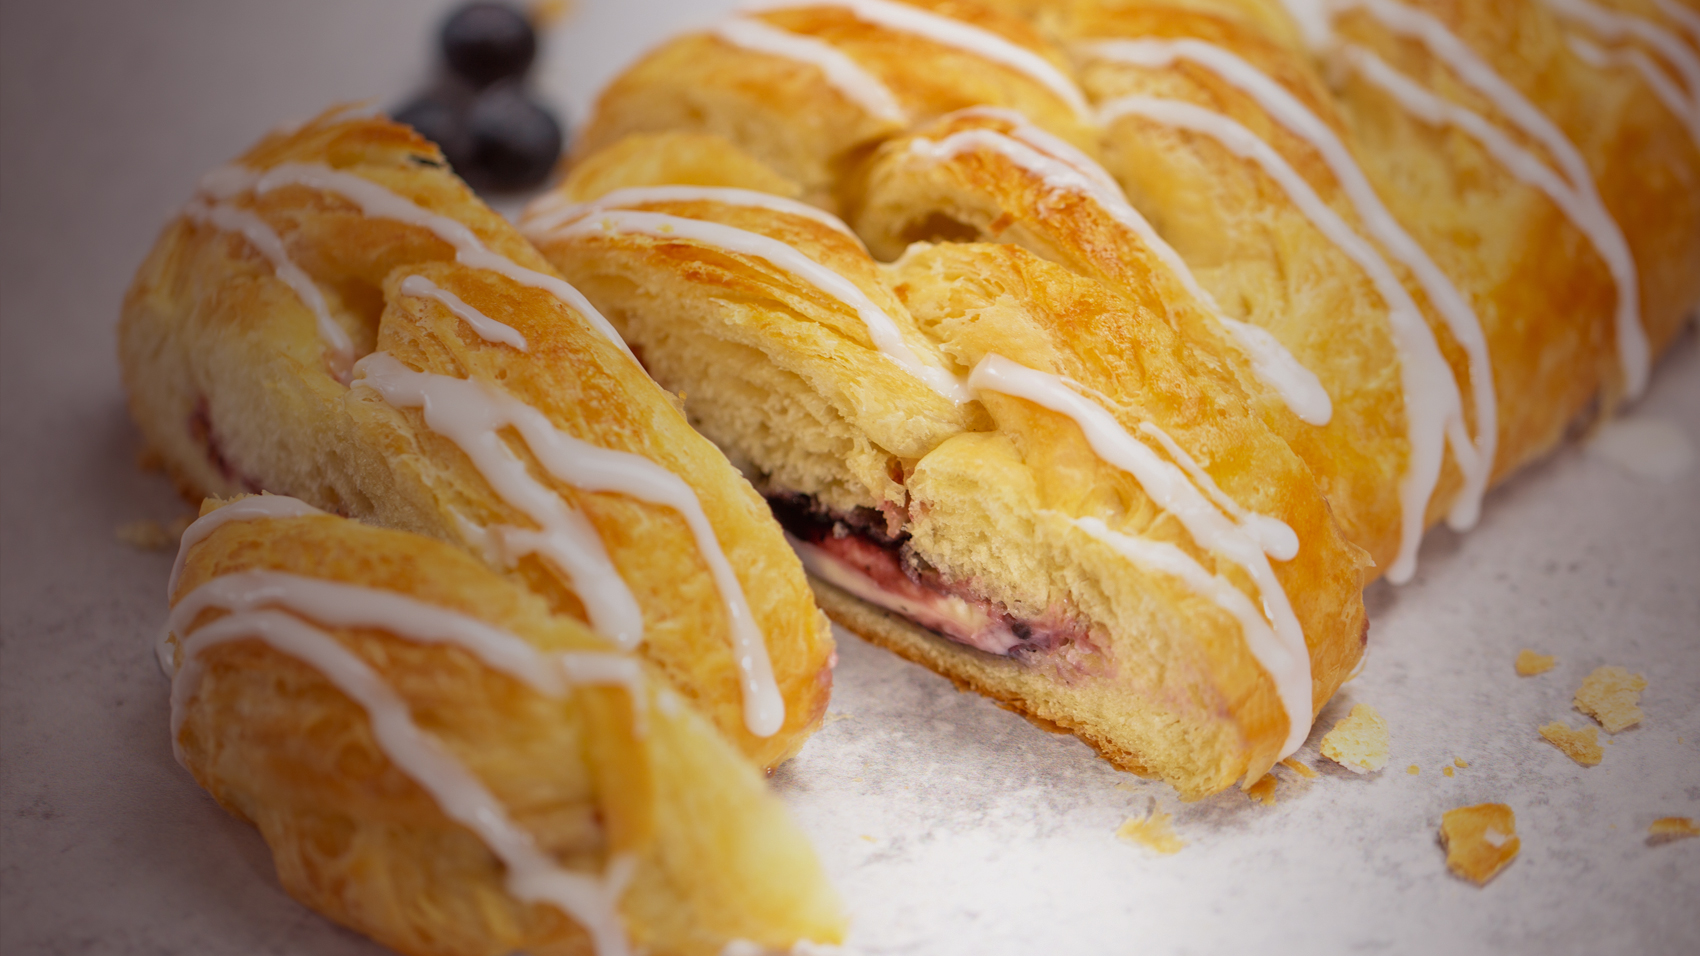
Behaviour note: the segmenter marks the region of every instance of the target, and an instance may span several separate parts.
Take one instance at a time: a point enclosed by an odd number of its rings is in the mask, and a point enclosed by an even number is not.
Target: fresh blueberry
[[[497,192],[521,190],[539,185],[548,177],[560,154],[562,145],[562,130],[550,114],[526,96],[517,84],[501,84],[483,92],[473,104],[465,119],[466,151],[464,166],[451,157],[461,175],[476,188]]]
[[[475,87],[483,87],[503,79],[522,76],[532,64],[536,50],[536,36],[526,15],[505,4],[492,2],[473,2],[459,8],[443,24],[440,41],[444,57],[451,71]]]
[[[410,126],[420,134],[438,145],[452,164],[466,153],[466,136],[464,118],[465,107],[437,91],[422,95],[392,114],[396,121]]]

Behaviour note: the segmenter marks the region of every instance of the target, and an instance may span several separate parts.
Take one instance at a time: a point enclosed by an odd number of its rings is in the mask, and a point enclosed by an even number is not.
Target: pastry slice
[[[775,950],[842,939],[845,917],[809,846],[751,765],[671,690],[659,672],[450,544],[321,513],[294,498],[260,496],[205,503],[203,517],[187,530],[172,584],[172,615],[160,657],[172,675],[172,739],[179,760],[226,809],[256,825],[273,852],[280,882],[292,897],[401,953],[452,956],[495,953],[715,956],[737,939]]]
[[[801,568],[761,500],[721,453],[691,429],[671,398],[648,377],[609,323],[510,227],[455,178],[434,146],[400,124],[332,112],[292,132],[269,136],[232,165],[214,171],[161,236],[128,291],[119,330],[121,364],[134,418],[189,497],[271,490],[335,513],[453,543],[627,650],[638,649],[743,751],[767,767],[792,754],[821,719],[830,691],[832,647],[827,623],[813,604]]]
[[[957,244],[915,247],[894,266],[878,265],[845,226],[816,209],[738,185],[692,186],[744,165],[735,150],[655,137],[646,142],[661,155],[614,168],[591,157],[521,222],[522,229],[634,344],[654,376],[682,396],[688,416],[752,475],[802,554],[823,607],[845,626],[1051,727],[1073,731],[1119,766],[1165,779],[1191,798],[1255,779],[1304,740],[1314,714],[1361,656],[1363,553],[1342,540],[1309,469],[1247,409],[1237,382],[1147,310],[1087,279],[1012,246]]]

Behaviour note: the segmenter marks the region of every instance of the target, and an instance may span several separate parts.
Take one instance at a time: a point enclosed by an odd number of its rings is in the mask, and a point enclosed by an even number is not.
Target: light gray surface
[[[1700,813],[1700,471],[1668,484],[1645,482],[1571,448],[1490,496],[1482,526],[1469,536],[1434,533],[1412,586],[1371,589],[1372,637],[1367,669],[1323,715],[1323,728],[1354,702],[1374,703],[1394,729],[1389,770],[1364,779],[1330,768],[1308,785],[1284,775],[1276,807],[1257,806],[1237,792],[1183,806],[1165,789],[1113,771],[1070,738],[1055,737],[851,638],[844,639],[832,722],[777,779],[854,910],[856,952],[941,954],[1167,952],[1692,952],[1700,940],[1700,841],[1648,847],[1644,829],[1654,817]],[[439,2],[207,2],[4,5],[0,30],[3,150],[0,154],[0,408],[3,547],[0,594],[0,952],[18,953],[372,954],[376,948],[291,902],[278,888],[259,837],[221,812],[170,759],[165,684],[149,656],[170,557],[117,544],[114,527],[137,518],[168,519],[185,511],[161,477],[139,473],[113,357],[112,329],[123,288],[163,220],[200,175],[276,123],[370,94],[392,104],[420,79]],[[585,2],[585,9],[553,38],[543,72],[551,96],[579,116],[594,84],[674,24],[704,19],[713,4]],[[1598,663],[1620,663],[1648,675],[1645,725],[1617,736],[1600,768],[1582,769],[1533,736],[1537,724],[1564,717],[1576,682]],[[1447,876],[1434,832],[1444,809],[1486,799],[1509,802],[1517,810],[1523,855],[1485,890]],[[1661,367],[1639,414],[1700,423],[1700,350],[1692,333]],[[1155,801],[1191,845],[1166,859],[1113,838],[1118,823]],[[1559,669],[1539,678],[1515,678],[1510,661],[1523,645],[1559,654]],[[1472,764],[1448,779],[1439,770],[1456,754]]]

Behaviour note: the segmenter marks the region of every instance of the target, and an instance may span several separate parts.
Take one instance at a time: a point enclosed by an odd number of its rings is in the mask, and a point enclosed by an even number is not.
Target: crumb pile
[[[1640,722],[1645,717],[1638,705],[1640,694],[1648,684],[1642,675],[1632,673],[1621,667],[1603,666],[1596,669],[1585,679],[1575,695],[1574,704],[1577,710],[1594,718],[1609,732],[1614,734]]]
[[[1525,648],[1520,651],[1515,662],[1515,668],[1518,676],[1535,676],[1551,670],[1556,665],[1556,658],[1552,655],[1545,655],[1537,653],[1530,649]]]
[[[1587,726],[1581,729],[1573,729],[1560,721],[1554,721],[1539,728],[1541,736],[1580,765],[1597,766],[1603,758],[1603,750],[1598,741],[1598,729],[1592,726]]]
[[[1366,704],[1356,704],[1346,718],[1338,722],[1324,737],[1321,744],[1321,751],[1324,756],[1357,773],[1378,771],[1387,765],[1390,743],[1390,735],[1387,723],[1374,708]]]
[[[1130,817],[1116,830],[1116,837],[1142,845],[1160,854],[1173,855],[1188,845],[1174,833],[1171,825],[1172,815],[1152,810],[1146,817]]]
[[[1667,842],[1685,838],[1700,836],[1700,830],[1689,817],[1667,817],[1654,821],[1648,828],[1649,836],[1658,842]]]
[[[1440,838],[1447,851],[1447,865],[1454,873],[1479,885],[1491,879],[1515,858],[1521,844],[1515,832],[1515,814],[1506,804],[1490,803],[1457,808],[1444,814],[1440,830]]]

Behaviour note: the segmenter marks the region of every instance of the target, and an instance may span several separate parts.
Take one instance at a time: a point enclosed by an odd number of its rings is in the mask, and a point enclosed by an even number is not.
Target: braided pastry
[[[754,769],[648,667],[450,544],[323,514],[293,498],[268,496],[209,503],[186,535],[172,583],[172,616],[161,659],[173,673],[173,740],[180,760],[225,807],[256,824],[271,847],[284,889],[331,918],[409,954],[648,952],[713,955],[738,938],[781,949],[801,939],[836,940],[844,928],[837,903],[808,845]]]
[[[1652,361],[1700,299],[1700,172],[1691,45],[1666,26],[1579,0],[1474,5],[1386,0],[1096,0],[826,0],[765,6],[661,47],[610,84],[579,141],[568,180],[529,209],[520,228],[609,317],[700,428],[754,476],[804,557],[823,608],[844,625],[1036,719],[1078,734],[1122,767],[1163,777],[1189,796],[1252,780],[1302,741],[1314,714],[1357,663],[1366,626],[1359,592],[1366,577],[1411,578],[1423,530],[1440,519],[1469,528],[1489,485],[1552,447],[1578,419],[1640,393]]]
[[[448,171],[435,148],[402,126],[332,113],[288,135],[275,135],[203,181],[202,193],[164,233],[128,293],[119,332],[124,374],[135,418],[180,485],[193,497],[263,491],[291,495],[330,512],[457,543],[626,649],[638,648],[743,751],[769,767],[795,752],[823,714],[830,686],[831,637],[766,506],[716,449],[691,430],[669,397],[646,376],[606,321],[519,236]]]
[[[211,510],[187,535],[172,584],[173,626],[161,659],[175,675],[173,738],[183,762],[224,805],[262,829],[287,889],[313,907],[408,954],[633,952],[715,954],[737,939],[774,947],[842,938],[843,917],[812,855],[744,759],[769,767],[793,754],[822,719],[831,684],[832,639],[797,562],[763,501],[642,370],[604,318],[448,171],[437,149],[401,125],[334,110],[294,131],[271,135],[233,165],[211,173],[141,267],[124,305],[119,350],[135,420],[189,496],[276,492]]]

